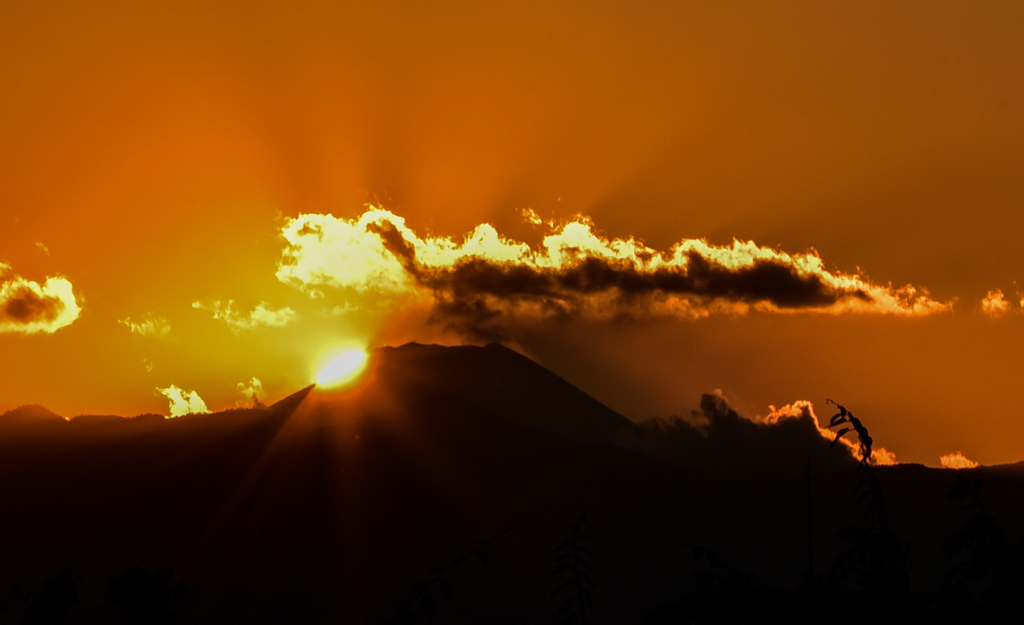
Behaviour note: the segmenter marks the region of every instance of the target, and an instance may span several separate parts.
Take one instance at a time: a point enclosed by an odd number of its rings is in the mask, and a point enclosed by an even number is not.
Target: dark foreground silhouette
[[[1024,470],[1018,465],[954,472],[911,465],[867,468],[820,436],[809,415],[765,426],[742,418],[715,396],[704,396],[699,413],[685,419],[635,425],[528,359],[501,346],[449,347],[412,345],[376,351],[366,378],[348,389],[328,392],[311,386],[269,407],[167,419],[158,416],[61,418],[40,407],[23,407],[0,417],[0,623],[382,623],[386,622],[523,623],[673,623],[762,621],[775,612],[790,621],[861,622],[876,618],[993,619],[1020,597]]]

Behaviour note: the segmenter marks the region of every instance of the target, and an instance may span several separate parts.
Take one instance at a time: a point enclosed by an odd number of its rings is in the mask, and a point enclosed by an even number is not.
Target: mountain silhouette
[[[25,405],[6,412],[0,415],[0,427],[21,426],[41,426],[56,424],[66,420],[55,413],[40,405]]]
[[[807,570],[807,463],[812,463],[813,536],[820,573],[847,548],[837,534],[863,517],[854,492],[861,477],[849,453],[820,437],[810,421],[796,418],[770,427],[741,418],[713,396],[704,397],[699,430],[683,422],[634,424],[529,359],[500,345],[446,347],[410,344],[376,350],[362,379],[336,390],[309,386],[269,406],[174,418],[60,417],[40,407],[20,408],[0,416],[0,559],[0,593],[16,586],[38,588],[67,568],[78,585],[79,602],[72,609],[80,622],[118,622],[116,610],[103,599],[109,579],[165,579],[145,571],[172,570],[181,622],[252,623],[383,622],[406,609],[425,622],[428,609],[438,622],[550,623],[558,608],[555,548],[568,540],[584,514],[590,543],[594,622],[635,623],[694,588],[694,546],[708,549],[766,584],[786,589],[801,585]],[[878,468],[894,528],[914,545],[913,589],[935,589],[948,565],[940,543],[965,522],[958,503],[946,496],[956,472],[906,465]],[[1020,533],[1022,466],[973,469],[985,482],[984,495],[1009,533]],[[20,606],[0,610],[0,621],[15,620]],[[422,600],[423,582],[433,599]]]

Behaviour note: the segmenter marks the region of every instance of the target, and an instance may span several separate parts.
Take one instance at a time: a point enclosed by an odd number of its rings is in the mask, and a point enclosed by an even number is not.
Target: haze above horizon
[[[1014,407],[1023,402],[1022,260],[1015,240],[1024,227],[1024,39],[1024,7],[949,2],[787,7],[731,2],[697,5],[422,4],[401,8],[373,3],[248,7],[218,1],[153,8],[128,4],[0,5],[0,79],[13,96],[0,102],[0,306],[0,413],[23,404],[41,404],[60,414],[125,414],[225,408],[285,395],[314,381],[317,368],[345,350],[416,341],[455,344],[501,340],[631,419],[690,413],[705,393],[719,391],[740,414],[768,416],[775,406],[837,398],[864,418],[878,442],[901,460],[929,463],[955,451],[987,465],[1024,459]]]

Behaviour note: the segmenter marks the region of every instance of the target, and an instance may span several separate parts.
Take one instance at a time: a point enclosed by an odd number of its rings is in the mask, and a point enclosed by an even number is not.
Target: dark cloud
[[[57,298],[47,298],[39,296],[29,288],[24,287],[14,290],[6,300],[3,307],[3,318],[19,323],[27,323],[32,321],[51,322],[56,319],[59,314],[64,308],[63,302]]]
[[[582,216],[562,225],[548,223],[549,232],[537,248],[502,236],[490,224],[480,224],[460,242],[443,236],[420,237],[406,225],[403,218],[384,209],[371,207],[360,217],[348,220],[328,215],[305,214],[289,221],[281,233],[289,243],[276,276],[316,296],[323,296],[322,285],[344,290],[370,301],[377,296],[405,306],[429,301],[432,323],[480,339],[503,339],[515,326],[545,320],[569,320],[582,316],[611,320],[662,317],[693,318],[718,313],[742,314],[752,310],[771,312],[866,313],[914,316],[948,310],[951,304],[932,301],[922,289],[875,284],[861,276],[828,271],[815,251],[793,254],[736,240],[729,246],[715,246],[702,239],[684,239],[662,253],[634,239],[610,239],[596,232],[590,220]]]
[[[51,277],[42,285],[12,274],[8,266],[0,264],[0,316],[0,332],[17,332],[26,333],[47,332],[51,333],[72,323],[80,313],[70,282],[60,277]]]
[[[691,250],[686,255],[686,264],[645,270],[628,261],[586,256],[561,268],[497,262],[478,257],[468,257],[449,267],[423,266],[417,260],[415,246],[389,221],[368,225],[368,230],[380,236],[386,249],[393,254],[420,286],[431,290],[435,298],[433,320],[478,338],[491,340],[506,337],[500,323],[511,308],[530,304],[547,318],[570,319],[588,306],[593,296],[609,296],[614,310],[627,316],[657,298],[682,297],[704,305],[718,301],[727,304],[766,305],[779,310],[823,309],[851,299],[872,305],[873,297],[861,288],[841,288],[828,284],[817,273],[802,273],[793,265],[774,258],[756,259],[749,265],[728,267]]]

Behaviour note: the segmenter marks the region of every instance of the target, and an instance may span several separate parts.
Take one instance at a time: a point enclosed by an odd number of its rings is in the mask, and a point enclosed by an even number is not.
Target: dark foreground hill
[[[764,589],[789,590],[806,583],[808,569],[807,466],[811,465],[812,534],[817,585],[851,545],[837,535],[845,528],[866,527],[854,490],[865,478],[850,454],[822,439],[808,417],[769,426],[748,422],[711,395],[703,401],[699,431],[683,423],[636,426],[523,356],[500,346],[448,347],[412,345],[376,351],[370,372],[352,388],[329,392],[311,386],[267,408],[165,419],[148,414],[132,419],[98,417],[64,420],[37,406],[0,415],[0,602],[16,586],[34,594],[9,597],[0,609],[0,622],[18,622],[61,587],[73,586],[78,597],[56,611],[70,622],[147,622],[140,609],[185,623],[374,623],[401,616],[423,622],[496,623],[554,622],[560,604],[575,613],[576,569],[593,584],[588,623],[639,623],[646,617],[681,618],[697,580],[759,599],[769,609]],[[958,532],[969,516],[947,495],[956,472],[900,466],[878,469],[889,523],[908,548],[907,585],[926,607],[954,563],[940,552],[943,539]],[[1011,538],[1024,517],[1018,466],[970,471],[984,480],[981,496]],[[590,538],[584,564],[560,570],[562,549],[578,526]],[[837,587],[856,591],[859,581],[852,573]]]

